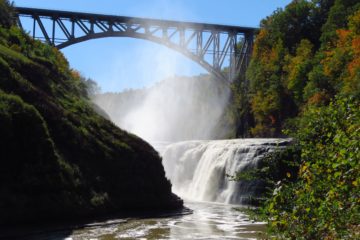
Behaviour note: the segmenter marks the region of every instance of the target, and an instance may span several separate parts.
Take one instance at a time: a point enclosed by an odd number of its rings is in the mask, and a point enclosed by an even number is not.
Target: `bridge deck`
[[[99,20],[119,22],[127,22],[133,24],[148,24],[153,26],[168,27],[184,27],[196,30],[208,31],[215,30],[222,32],[247,33],[251,33],[257,30],[257,28],[236,26],[225,25],[217,24],[201,23],[181,21],[163,20],[159,19],[143,18],[122,16],[87,13],[67,11],[54,10],[20,7],[16,7],[16,8],[20,15],[31,15],[46,16],[51,18],[60,16],[61,17],[78,19],[76,18],[91,20],[95,19]]]

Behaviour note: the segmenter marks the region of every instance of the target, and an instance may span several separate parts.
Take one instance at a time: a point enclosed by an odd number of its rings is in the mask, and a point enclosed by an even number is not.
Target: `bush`
[[[298,123],[299,127],[295,134],[302,149],[302,162],[299,173],[299,180],[292,184],[284,184],[278,188],[266,207],[270,221],[270,225],[273,230],[282,232],[284,237],[289,237],[293,239],[354,239],[359,237],[360,207],[359,208],[360,190],[359,186],[360,182],[360,113],[359,109],[360,101],[352,97],[337,97],[329,106],[319,107],[309,107]]]

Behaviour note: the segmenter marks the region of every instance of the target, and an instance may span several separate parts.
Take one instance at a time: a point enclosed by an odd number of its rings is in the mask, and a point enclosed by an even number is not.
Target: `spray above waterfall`
[[[149,88],[140,90],[134,90],[116,94],[109,93],[96,96],[93,100],[110,115],[112,120],[120,127],[125,129],[149,141],[176,141],[196,139],[212,139],[224,136],[227,132],[227,126],[223,123],[225,111],[229,96],[229,88],[221,83],[207,75],[196,77],[173,77],[160,82]]]

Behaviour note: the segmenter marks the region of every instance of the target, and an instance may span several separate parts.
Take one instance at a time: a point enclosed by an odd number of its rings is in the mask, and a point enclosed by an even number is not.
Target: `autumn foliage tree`
[[[245,78],[250,82],[245,91],[238,92],[234,91],[234,104],[238,104],[234,109],[239,112],[243,109],[249,109],[252,121],[249,128],[243,130],[237,135],[242,136],[268,137],[283,136],[282,131],[290,119],[297,117],[308,104],[325,105],[337,94],[344,91],[356,92],[359,88],[352,86],[358,82],[357,67],[359,63],[359,40],[356,36],[356,16],[354,15],[348,25],[348,18],[354,14],[359,7],[358,0],[315,0],[311,1],[297,0],[291,3],[284,9],[278,9],[270,16],[263,20],[253,48],[252,58]],[[244,92],[246,92],[248,101],[236,101],[243,98]],[[348,69],[347,73],[343,72],[344,68]],[[233,115],[241,117],[241,113]]]
[[[276,190],[264,206],[264,212],[275,237],[287,239],[359,239],[360,210],[359,206],[360,158],[359,154],[360,142],[360,2],[356,0],[295,0],[284,9],[279,9],[263,21],[254,45],[252,58],[246,77],[250,83],[247,90],[247,104],[242,108],[248,108],[253,118],[250,128],[246,129],[248,135],[257,137],[292,136],[295,144],[301,149],[301,157],[297,180],[290,183],[286,178],[279,182]]]

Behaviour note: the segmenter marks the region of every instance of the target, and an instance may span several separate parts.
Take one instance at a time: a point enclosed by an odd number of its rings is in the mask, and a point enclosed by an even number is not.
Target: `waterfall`
[[[173,187],[173,191],[185,200],[219,202],[223,203],[238,204],[242,203],[256,191],[257,186],[256,182],[237,182],[229,180],[226,174],[232,175],[245,169],[249,169],[254,168],[266,153],[273,151],[277,148],[281,148],[291,140],[287,139],[234,139],[232,140],[194,141],[187,141],[170,144],[165,147],[163,142],[158,150],[161,154],[163,158],[163,163],[167,177],[171,180]]]

